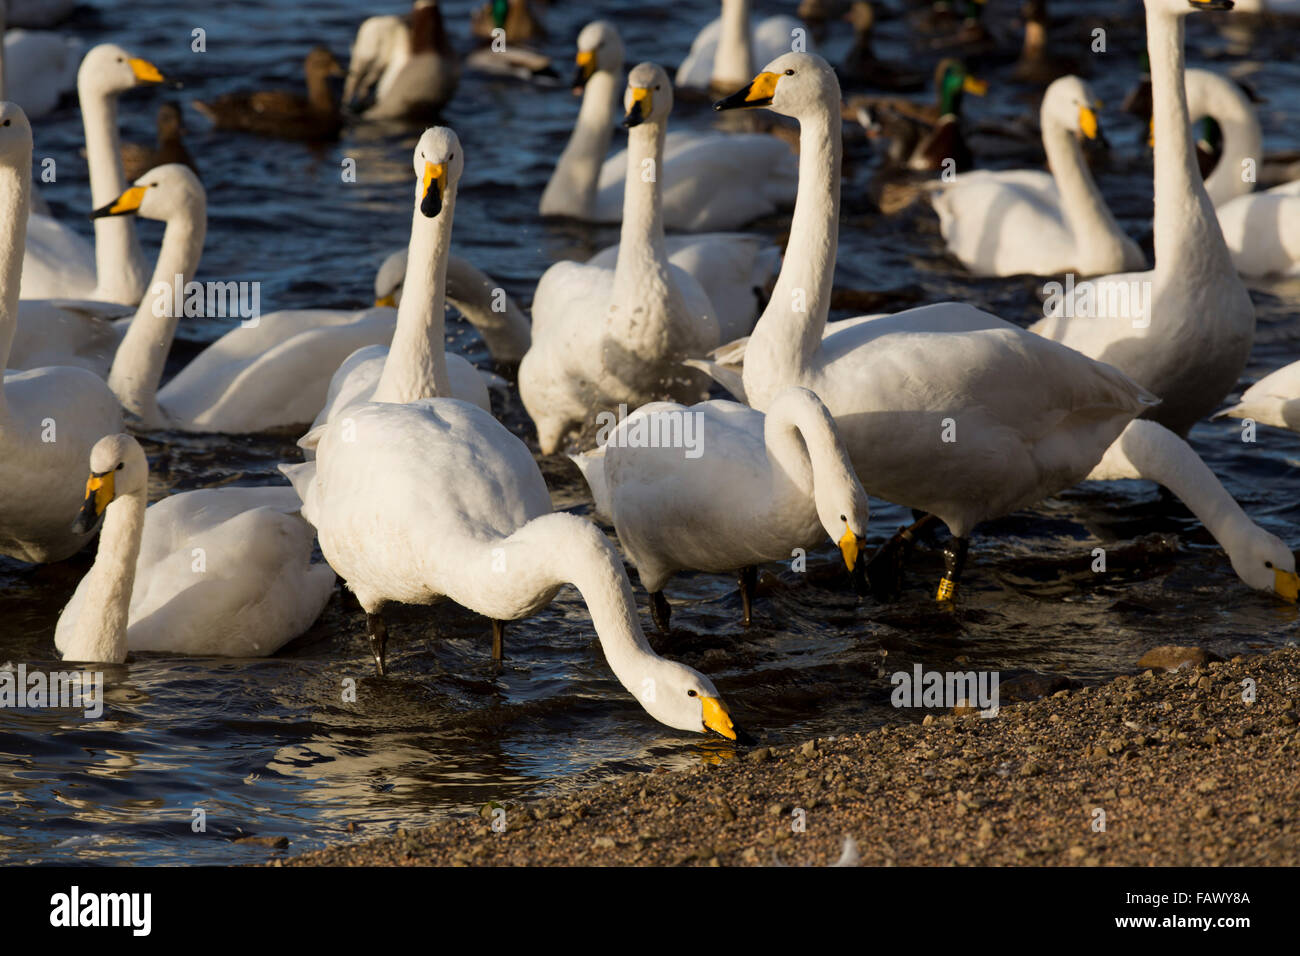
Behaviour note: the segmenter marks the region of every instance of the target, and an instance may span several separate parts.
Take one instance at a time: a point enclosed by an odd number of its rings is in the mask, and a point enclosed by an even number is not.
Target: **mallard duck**
[[[336,138],[343,125],[338,102],[329,84],[329,77],[344,75],[343,68],[331,52],[319,45],[307,55],[304,63],[307,91],[306,96],[281,90],[225,93],[210,102],[194,100],[195,108],[213,121],[218,129],[240,130],[276,138],[319,141]]]

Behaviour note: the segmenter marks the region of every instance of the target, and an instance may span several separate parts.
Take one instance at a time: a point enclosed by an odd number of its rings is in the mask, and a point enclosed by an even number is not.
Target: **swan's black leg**
[[[505,622],[493,619],[491,622],[493,639],[492,646],[492,661],[500,663],[503,659]]]
[[[671,607],[664,596],[662,591],[650,592],[650,607],[653,621],[660,632],[666,635],[670,630]]]
[[[751,623],[753,597],[757,582],[757,566],[748,566],[740,569],[738,573],[738,581],[742,600],[743,612],[743,623],[747,628]]]
[[[896,534],[877,550],[865,564],[865,575],[874,597],[878,600],[890,600],[898,596],[901,589],[901,576],[904,565],[918,535],[922,533],[928,525],[938,520],[934,515],[924,514],[910,526],[900,527]]]
[[[964,537],[953,539],[945,549],[945,573],[941,579],[936,596],[936,600],[950,602],[955,600],[959,580],[966,561],[969,540]]]
[[[372,653],[376,662],[378,675],[382,677],[386,675],[385,654],[387,635],[386,625],[381,612],[372,614],[368,612],[366,617],[367,627]]]

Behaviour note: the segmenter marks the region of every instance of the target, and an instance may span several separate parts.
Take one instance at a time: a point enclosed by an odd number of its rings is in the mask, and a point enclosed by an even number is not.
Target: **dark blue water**
[[[291,853],[422,823],[490,801],[570,787],[632,769],[726,758],[731,746],[672,732],[652,721],[612,678],[575,591],[509,633],[509,661],[493,670],[486,622],[454,607],[398,609],[390,616],[392,679],[371,679],[360,610],[341,590],[312,630],[271,660],[227,661],[144,655],[106,672],[109,705],[100,721],[62,712],[0,712],[0,859],[6,862],[215,863],[262,861],[269,850],[232,842],[241,835],[288,836]],[[738,720],[769,743],[896,722],[881,664],[963,665],[1095,680],[1127,669],[1152,644],[1198,642],[1228,653],[1295,640],[1296,610],[1243,587],[1211,539],[1185,511],[1163,504],[1151,484],[1087,486],[985,527],[974,548],[959,615],[937,611],[929,600],[943,564],[935,547],[917,554],[903,601],[882,607],[850,594],[830,550],[815,555],[809,575],[770,567],[754,626],[744,630],[731,580],[695,574],[672,582],[675,634],[657,647],[713,676]],[[209,193],[210,229],[199,278],[261,281],[263,309],[368,305],[374,268],[408,237],[412,148],[419,131],[356,129],[325,149],[215,133],[188,108],[189,141]],[[615,230],[539,222],[535,203],[571,126],[577,103],[564,88],[541,89],[467,74],[446,115],[467,151],[454,235],[457,247],[526,304],[541,272],[558,257],[581,255],[614,240]],[[186,81],[180,93],[132,92],[120,104],[126,139],[149,140],[159,96],[188,100],[247,86],[297,86],[306,49],[323,42],[344,59],[362,12],[350,2],[102,0],[70,27],[90,44],[111,39]],[[885,219],[860,201],[878,163],[851,132],[837,285],[861,290],[921,286],[926,301],[961,298],[1026,324],[1041,315],[1035,281],[969,279],[944,256],[933,215],[919,208]],[[1104,24],[1110,53],[1096,60],[1091,80],[1109,108],[1102,119],[1115,150],[1100,185],[1129,232],[1149,240],[1151,185],[1141,123],[1114,110],[1135,78],[1143,31],[1137,2],[1054,3],[1062,45]],[[1294,546],[1300,545],[1300,507],[1294,493],[1300,437],[1267,429],[1245,446],[1237,422],[1200,425],[1193,443],[1251,516]],[[1243,72],[1261,94],[1266,149],[1300,148],[1295,113],[1300,76],[1285,33],[1236,24],[1228,37],[1208,18],[1189,23],[1191,63]],[[147,434],[155,495],[228,482],[279,482],[276,462],[297,459],[291,436],[221,439]],[[676,65],[716,5],[602,3],[562,2],[546,12],[547,48],[568,68],[577,29],[598,14],[618,22],[631,57]],[[31,569],[0,558],[0,661],[51,667],[56,616],[90,562],[86,554],[64,564]],[[79,113],[74,106],[35,124],[36,154],[57,159],[60,180],[43,191],[58,214],[90,231]],[[1300,282],[1258,285],[1259,335],[1248,378],[1295,359]],[[971,124],[1000,127],[1037,112],[1036,92],[1009,83],[1007,66],[990,67],[990,96],[966,101]],[[590,507],[576,470],[560,458],[541,461],[558,507]],[[881,23],[879,53],[928,65],[896,18]],[[180,361],[225,330],[218,322],[182,323]],[[442,3],[455,43],[469,49],[469,0]],[[451,324],[455,347],[479,363],[488,356],[468,326]],[[873,501],[873,544],[908,517]],[[703,127],[713,119],[706,109],[681,103],[673,123]],[[500,409],[511,428],[527,433],[516,393]],[[1108,574],[1089,573],[1090,549],[1108,548]],[[162,227],[145,221],[140,228],[151,257]],[[361,677],[357,703],[342,701],[344,678]],[[189,52],[193,28],[207,30],[207,53]],[[990,20],[1002,23],[1013,2],[992,0]],[[757,227],[778,238],[789,225],[780,216]],[[839,27],[827,50],[838,59],[849,39]],[[343,159],[357,160],[358,182],[341,181]],[[365,5],[367,13],[400,11],[397,1]],[[191,830],[195,809],[206,813],[206,833]],[[760,12],[781,12],[794,4],[757,2]]]

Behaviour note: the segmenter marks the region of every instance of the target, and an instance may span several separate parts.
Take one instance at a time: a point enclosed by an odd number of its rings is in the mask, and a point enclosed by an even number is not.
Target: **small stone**
[[[781,803],[773,803],[768,806],[767,811],[768,815],[775,817],[779,817],[785,815],[788,811],[788,805]]]
[[[1137,662],[1137,668],[1162,669],[1172,671],[1187,667],[1196,667],[1221,658],[1200,647],[1165,645],[1148,650]]]
[[[593,848],[600,850],[605,850],[614,849],[616,844],[614,840],[606,835],[595,839],[593,843]]]
[[[1043,771],[1041,765],[1034,761],[1028,761],[1022,765],[1019,772],[1021,776],[1028,777],[1040,775]]]
[[[817,751],[817,741],[815,740],[808,740],[802,744],[799,751],[802,756],[811,757],[815,755]]]
[[[575,825],[576,821],[575,817],[570,814],[563,814],[558,821],[558,825],[567,829],[572,827]]]
[[[751,751],[747,756],[748,760],[755,763],[764,763],[770,761],[772,757],[772,753],[770,747],[763,747]]]
[[[932,726],[935,722],[935,716],[932,714],[930,714],[925,716],[922,722],[922,726],[927,727]]]
[[[248,836],[237,838],[233,842],[237,844],[250,845],[255,845],[273,849],[283,849],[288,847],[289,843],[288,838],[282,835],[277,837],[263,836]]]

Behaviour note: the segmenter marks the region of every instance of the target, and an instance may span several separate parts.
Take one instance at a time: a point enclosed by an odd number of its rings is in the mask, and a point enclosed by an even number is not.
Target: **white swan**
[[[1248,359],[1254,336],[1256,313],[1229,254],[1214,209],[1203,186],[1192,143],[1183,77],[1185,16],[1190,10],[1226,8],[1229,0],[1145,0],[1153,101],[1155,206],[1154,221],[1155,269],[1149,272],[1117,274],[1079,283],[1070,295],[1060,296],[1048,316],[1031,327],[1032,331],[1118,368],[1162,399],[1147,415],[1181,436],[1213,410],[1236,383]]]
[[[1079,138],[1095,139],[1099,133],[1096,96],[1085,82],[1072,75],[1056,79],[1045,91],[1040,110],[1042,136],[1050,173],[1032,170],[976,171],[960,174],[951,183],[936,182],[931,200],[939,218],[941,232],[949,251],[976,275],[1006,276],[1023,274],[1050,275],[1071,272],[1089,276],[1145,266],[1145,259],[1136,244],[1123,232],[1108,208],[1084,160]]]
[[[92,299],[134,305],[142,299],[147,272],[132,221],[121,219],[96,221],[94,250],[76,232],[47,216],[33,216],[28,228],[28,253],[23,265],[22,296],[29,299]],[[160,84],[164,78],[153,64],[133,56],[115,44],[101,44],[91,49],[82,60],[78,73],[77,87],[83,118],[92,203],[97,208],[110,202],[125,190],[126,182],[120,155],[120,140],[117,122],[117,96],[134,86]]]
[[[518,305],[497,282],[460,256],[449,254],[447,258],[445,297],[479,333],[494,361],[509,364],[517,364],[526,352],[531,342],[531,323]],[[403,248],[388,255],[377,272],[374,280],[375,306],[400,307],[407,270],[407,249]]]
[[[35,563],[62,560],[82,548],[90,535],[74,533],[71,525],[78,509],[86,459],[94,442],[104,435],[122,430],[122,416],[116,400],[102,380],[81,368],[49,367],[20,372],[5,371],[0,389],[0,535],[0,554]],[[4,369],[15,326],[31,187],[32,141],[31,127],[19,106],[0,102],[0,208],[6,212],[0,227],[0,369]]]
[[[780,391],[766,414],[729,401],[708,401],[690,407],[657,402],[640,408],[617,426],[598,450],[571,457],[586,478],[598,511],[612,519],[620,541],[650,595],[653,618],[662,631],[668,631],[670,608],[661,591],[676,571],[743,572],[740,576],[745,625],[750,622],[752,579],[744,571],[766,562],[790,559],[794,550],[824,545],[827,536],[839,547],[849,572],[854,572],[868,523],[868,502],[830,413],[813,393],[800,387]]]
[[[754,76],[756,63],[766,63],[793,49],[796,38],[803,38],[806,52],[816,52],[804,23],[787,15],[769,16],[751,27],[751,0],[722,0],[722,15],[705,26],[693,41],[690,51],[677,70],[675,82],[678,87],[731,91],[745,84]]]
[[[1274,371],[1262,378],[1244,392],[1236,404],[1218,413],[1215,417],[1225,416],[1240,419],[1249,419],[1272,426],[1300,432],[1300,362],[1294,362]]]
[[[1254,589],[1272,592],[1294,604],[1300,591],[1294,555],[1284,542],[1252,522],[1201,459],[1186,442],[1156,422],[1140,420],[1130,423],[1088,476],[1089,480],[1142,479],[1154,481],[1169,489],[1186,505],[1227,552],[1234,570],[1242,581]]]
[[[257,316],[255,322],[232,330],[207,347],[161,389],[159,383],[179,318],[174,307],[176,276],[188,283],[197,268],[206,232],[206,197],[202,186],[187,166],[171,163],[150,171],[113,203],[96,211],[96,215],[115,216],[137,214],[167,223],[148,297],[142,301],[115,354],[107,381],[125,408],[140,419],[143,427],[202,432],[248,433],[312,422],[328,399],[332,376],[341,362],[354,360],[367,347],[383,349],[399,322],[393,310],[288,310]],[[477,402],[488,405],[486,386],[469,363],[455,356],[456,383]]]
[[[430,398],[408,404],[368,403],[349,410],[349,426],[336,421],[307,435],[317,453],[314,465],[285,467],[304,497],[304,516],[317,527],[322,553],[356,596],[366,614],[372,649],[381,674],[385,667],[386,627],[381,613],[387,603],[429,604],[445,597],[494,621],[494,657],[502,655],[502,622],[529,616],[548,604],[564,584],[574,584],[586,602],[608,662],[616,677],[655,719],[675,728],[697,732],[714,731],[734,740],[739,735],[710,680],[688,667],[659,657],[650,649],[639,623],[631,586],[616,550],[594,524],[571,514],[551,514],[547,488],[528,448],[487,413],[456,399]],[[304,485],[304,468],[311,468],[311,479]]]
[[[400,119],[422,115],[441,108],[454,94],[459,78],[459,62],[451,46],[436,0],[415,0],[408,17],[386,16],[370,17],[361,23],[354,41],[343,93],[343,106],[348,107],[373,95],[373,101],[361,115],[367,120]]]
[[[824,339],[837,243],[842,145],[839,86],[832,68],[818,56],[790,53],[775,60],[745,88],[715,105],[719,109],[766,106],[800,123],[800,184],[786,257],[770,302],[744,349],[743,388],[751,406],[768,410],[782,389],[799,384],[815,392],[831,411],[862,483],[869,493],[934,515],[946,523],[954,536],[938,598],[953,598],[966,555],[968,535],[979,522],[1025,507],[1084,478],[1125,425],[1153,399],[1116,370],[962,303],[945,303],[859,321]]]
[[[705,378],[679,366],[683,358],[703,355],[718,344],[719,326],[710,301],[694,279],[668,262],[664,248],[661,193],[659,179],[640,175],[645,165],[662,166],[666,120],[672,104],[672,86],[661,68],[644,62],[630,72],[626,96],[630,159],[626,179],[626,207],[616,268],[561,262],[550,267],[539,281],[533,304],[533,343],[520,365],[518,380],[521,398],[537,427],[539,443],[544,454],[552,454],[572,431],[581,432],[598,412],[622,403],[633,408],[663,397],[689,401],[705,397]]]
[[[390,346],[377,345],[358,350],[346,359],[331,378],[326,403],[314,420],[313,428],[326,424],[350,407],[372,401],[402,403],[433,396],[464,398],[489,413],[491,409],[486,385],[473,365],[459,355],[446,353],[444,340],[446,275],[458,184],[464,167],[464,154],[456,134],[447,127],[434,127],[422,133],[413,156],[416,181],[411,231],[403,296]]]
[[[56,624],[55,643],[64,660],[123,663],[129,650],[166,651],[190,655],[242,657],[268,656],[309,628],[331,597],[335,576],[327,565],[311,563],[315,532],[297,513],[301,503],[291,487],[228,487],[175,494],[147,508],[148,462],[138,442],[127,434],[114,434],[100,439],[91,450],[84,504],[77,524],[86,531],[103,522],[95,563],[77,587]]]
[[[778,138],[762,134],[691,133],[677,132],[668,135],[657,170],[663,193],[663,217],[665,228],[695,232],[734,229],[793,202],[798,162],[789,147]],[[628,159],[626,150],[605,159],[615,119],[615,105],[624,59],[624,46],[614,26],[604,20],[588,24],[578,36],[578,77],[575,83],[584,87],[581,107],[573,132],[542,195],[539,208],[542,216],[565,216],[592,222],[619,222],[623,217],[623,187]]]
[[[1253,107],[1247,95],[1235,82],[1210,70],[1191,68],[1184,70],[1189,119],[1194,124],[1203,119],[1211,119],[1218,125],[1221,136],[1221,151],[1215,166],[1204,179],[1204,186],[1213,206],[1218,207],[1232,199],[1253,192],[1263,159],[1262,131]],[[1247,176],[1247,161],[1250,168]]]
[[[6,2],[0,0],[0,35],[4,36],[0,48],[0,100],[8,100],[22,107],[30,119],[37,119],[54,110],[64,95],[75,89],[78,69],[84,45],[80,40],[50,32],[30,32],[19,29],[6,31]]]

